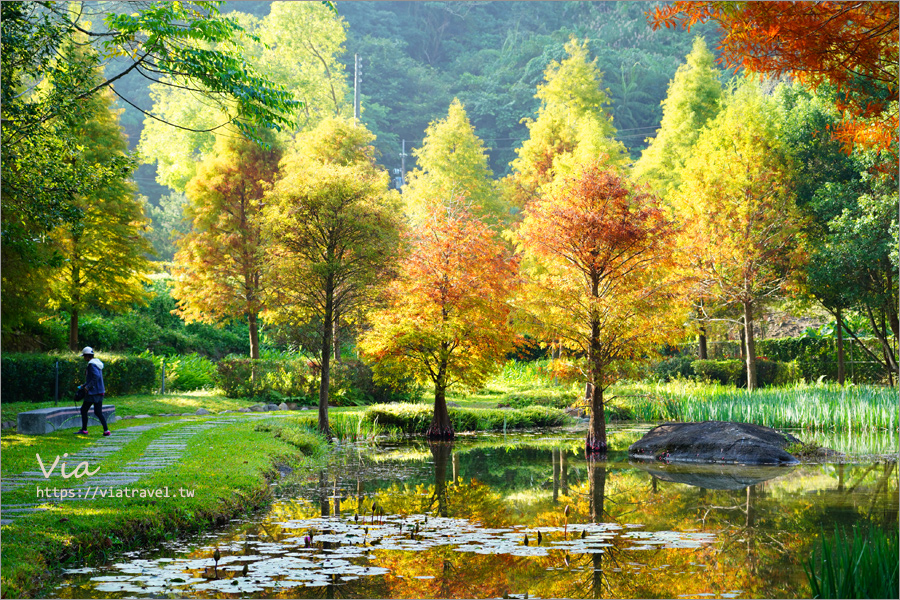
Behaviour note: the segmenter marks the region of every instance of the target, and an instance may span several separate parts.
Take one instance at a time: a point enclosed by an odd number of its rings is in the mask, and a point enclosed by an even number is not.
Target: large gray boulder
[[[668,423],[655,427],[642,438],[630,446],[628,451],[631,458],[669,462],[688,462],[763,465],[768,464],[781,465],[798,463],[798,459],[785,451],[786,446],[801,443],[796,437],[767,427],[743,423],[712,421],[694,423]]]

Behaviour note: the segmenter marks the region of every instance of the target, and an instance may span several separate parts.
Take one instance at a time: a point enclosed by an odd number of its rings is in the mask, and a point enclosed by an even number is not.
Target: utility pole
[[[360,66],[360,60],[358,54],[354,54],[354,118],[356,123],[358,123],[360,118],[360,85],[361,79]]]
[[[402,141],[402,149],[400,154],[401,160],[401,174],[400,172],[401,187],[405,186],[405,159],[407,155],[405,151],[405,138]]]

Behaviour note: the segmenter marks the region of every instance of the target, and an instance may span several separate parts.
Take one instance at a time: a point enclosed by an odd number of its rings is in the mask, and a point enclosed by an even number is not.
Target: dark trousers
[[[94,413],[99,420],[103,427],[104,431],[108,431],[108,425],[102,410],[103,395],[93,395],[85,398],[80,410],[82,418],[82,430],[86,430],[88,423],[88,414],[92,404],[94,407]]]

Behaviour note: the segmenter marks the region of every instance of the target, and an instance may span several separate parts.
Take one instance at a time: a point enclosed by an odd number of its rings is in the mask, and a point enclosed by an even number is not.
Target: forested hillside
[[[700,25],[688,33],[679,28],[652,30],[644,13],[658,3],[612,2],[340,2],[335,3],[346,28],[345,52],[336,57],[344,67],[346,92],[341,109],[352,114],[354,55],[360,58],[361,119],[376,136],[377,160],[392,173],[403,165],[408,173],[416,166],[412,150],[421,146],[429,122],[444,117],[454,96],[463,103],[476,133],[489,149],[490,167],[497,178],[507,174],[516,150],[528,134],[522,119],[535,116],[539,102],[534,94],[548,64],[565,56],[564,45],[573,36],[586,40],[591,56],[596,58],[611,102],[607,109],[617,130],[617,136],[635,159],[659,126],[662,114],[660,103],[665,98],[668,84],[699,34],[715,49],[719,34],[713,25]],[[154,207],[172,190],[157,183],[155,166],[143,165],[134,176],[140,189]],[[126,97],[148,111],[152,106],[147,79],[128,76],[116,84]],[[221,12],[263,19],[270,13],[270,2],[226,2]],[[121,120],[132,148],[137,145],[144,125],[144,114],[121,102],[125,110]],[[400,160],[404,142],[407,156]],[[160,226],[158,213],[153,221]]]

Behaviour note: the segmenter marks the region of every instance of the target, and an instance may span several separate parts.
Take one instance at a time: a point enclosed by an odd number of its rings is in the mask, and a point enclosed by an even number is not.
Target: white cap
[[[82,351],[82,355],[94,355],[94,350],[90,347],[85,347]]]

